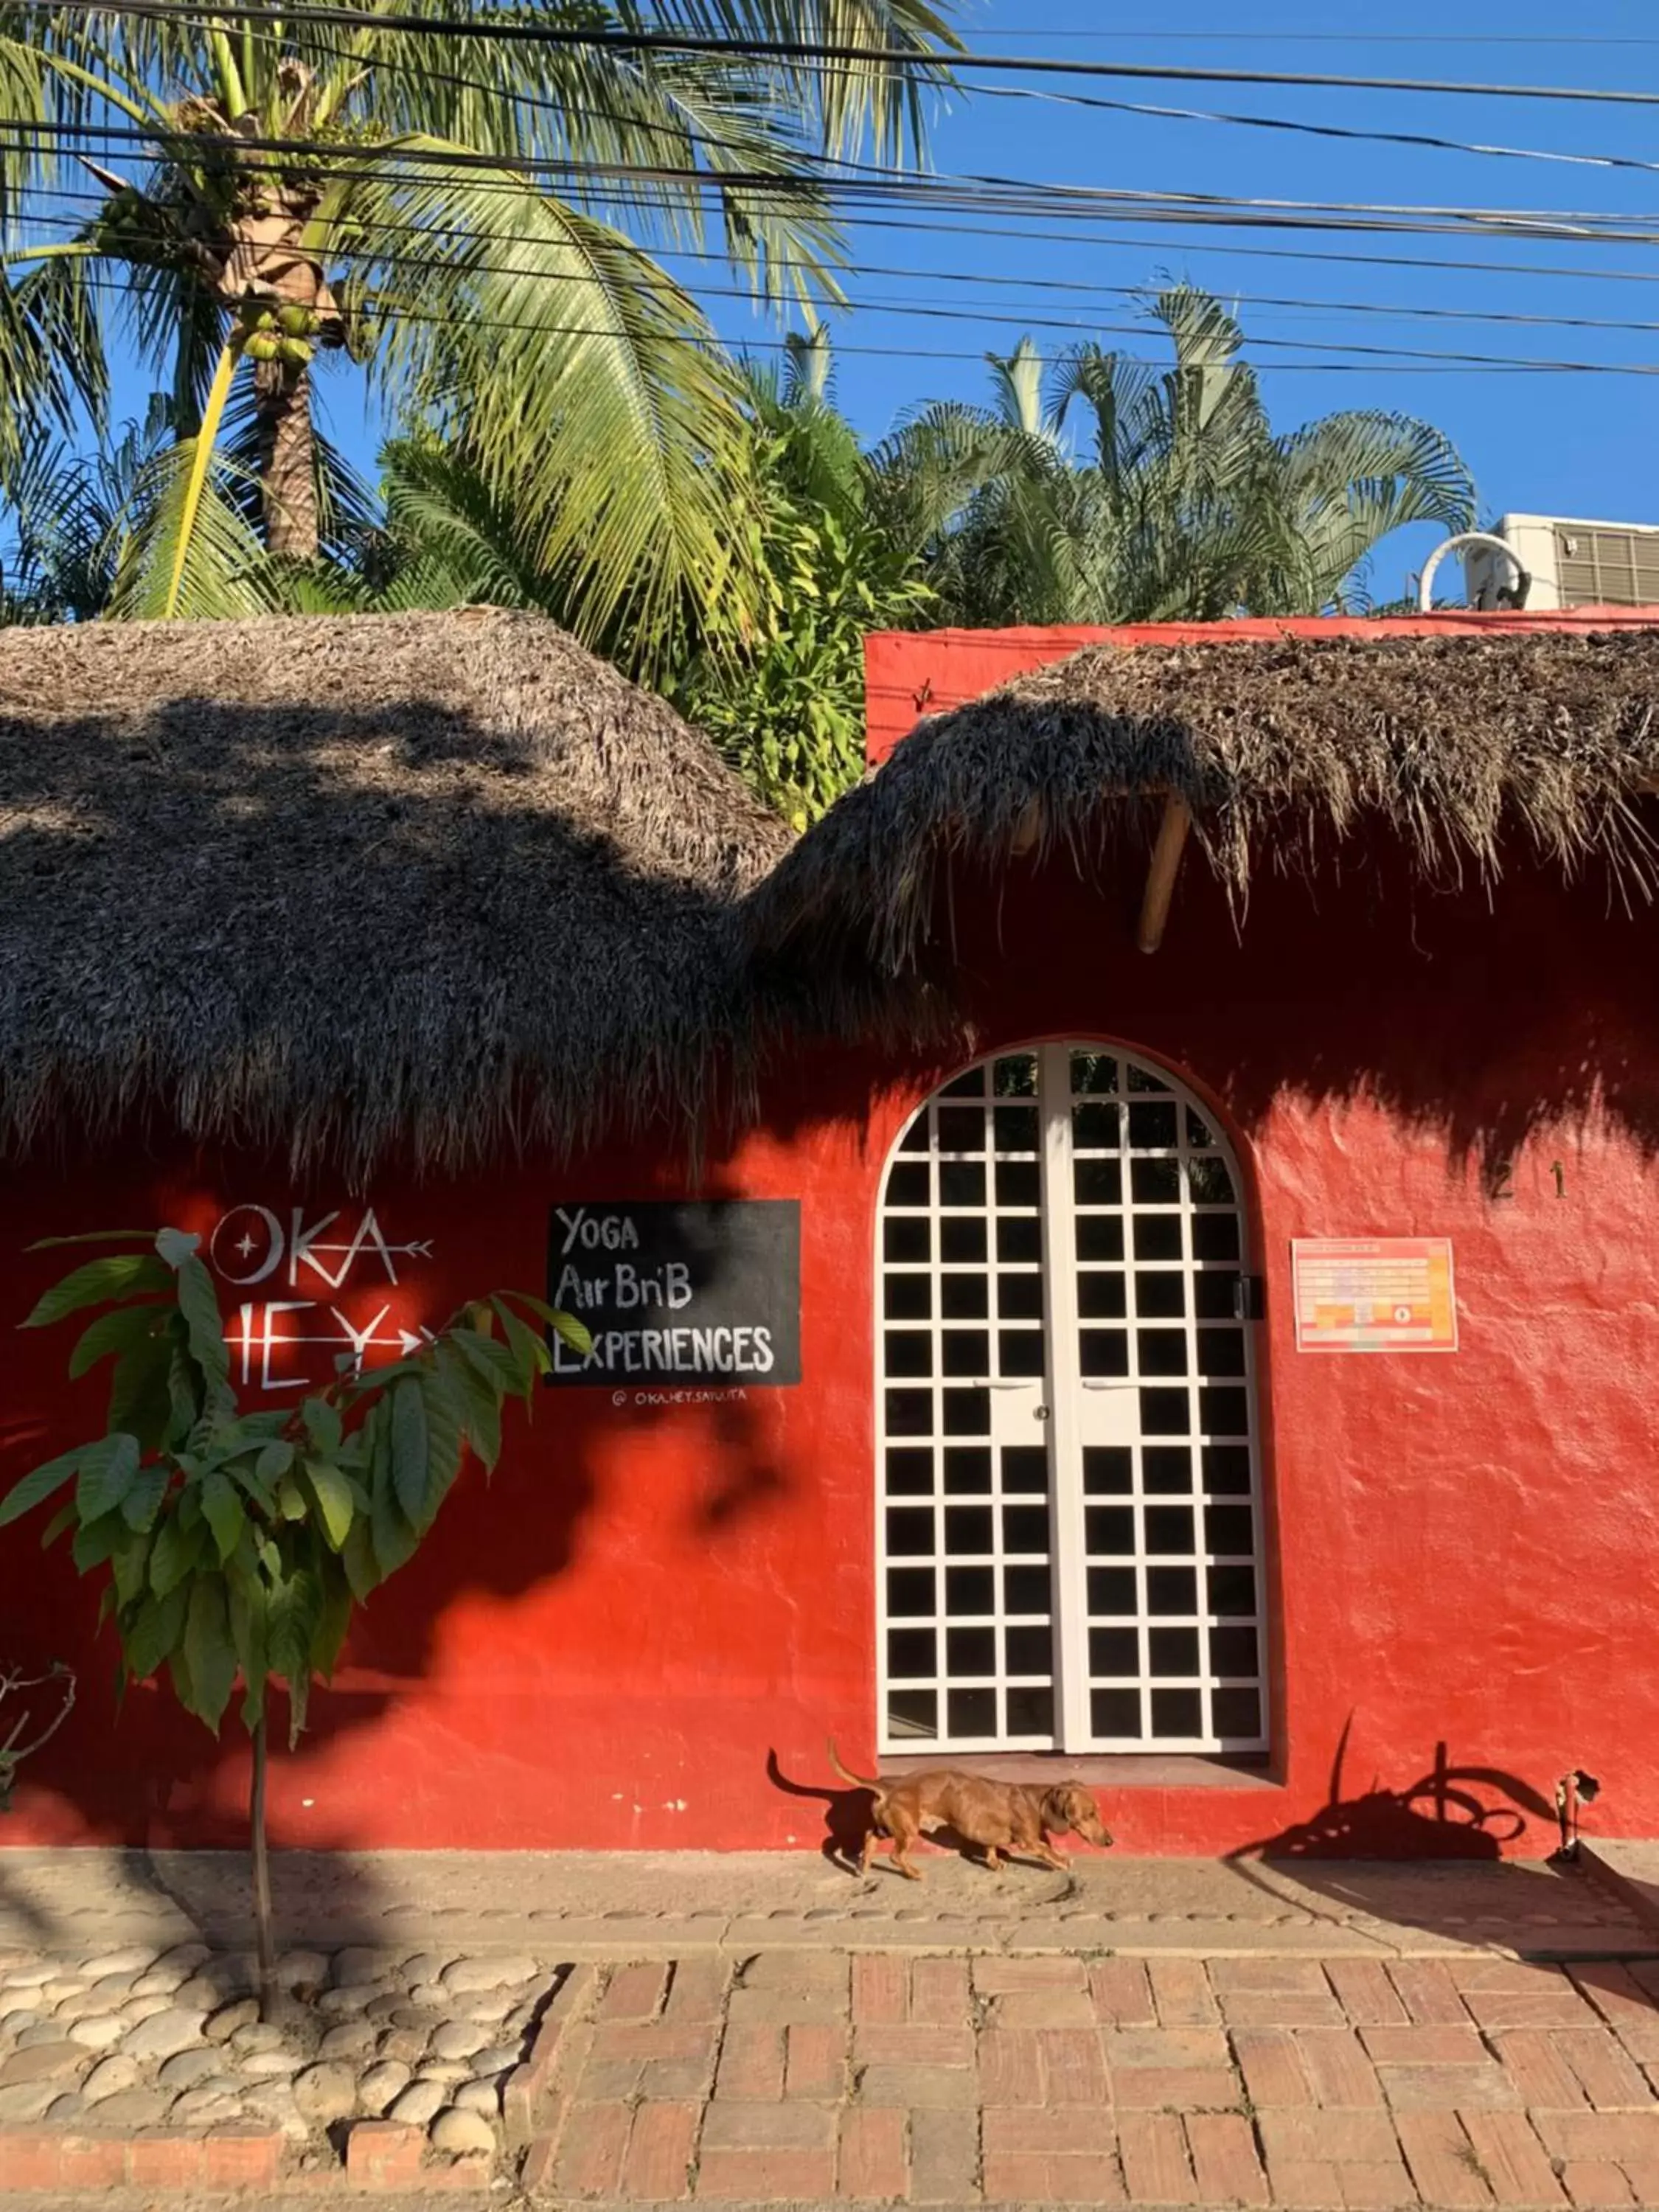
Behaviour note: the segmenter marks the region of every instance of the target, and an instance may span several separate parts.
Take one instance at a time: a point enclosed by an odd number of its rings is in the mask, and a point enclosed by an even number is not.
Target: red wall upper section
[[[1260,1843],[1377,1851],[1550,1848],[1553,1780],[1581,1764],[1606,1785],[1592,1817],[1613,1832],[1659,1833],[1659,1672],[1651,1665],[1659,1569],[1653,1342],[1659,1296],[1659,983],[1649,909],[1629,919],[1596,882],[1565,890],[1515,862],[1493,896],[1424,890],[1395,860],[1352,849],[1312,887],[1263,872],[1242,938],[1202,866],[1190,864],[1159,956],[1131,949],[1142,864],[1096,890],[1063,871],[959,894],[963,984],[992,1045],[1054,1035],[1121,1039],[1179,1069],[1224,1115],[1253,1182],[1268,1316],[1261,1339],[1276,1608],[1275,1787],[1109,1787],[1108,1820],[1127,1850],[1214,1850]],[[804,1383],[671,1407],[604,1390],[545,1394],[489,1485],[467,1475],[424,1553],[371,1602],[300,1753],[273,1765],[273,1832],[285,1845],[542,1847],[811,1845],[823,1837],[826,1732],[859,1764],[873,1736],[872,1225],[885,1151],[936,1071],[860,1065],[842,1054],[801,1059],[769,1091],[767,1130],[714,1162],[705,1188],[801,1200]],[[3,1188],[3,1311],[20,1318],[62,1255],[23,1254],[31,1237],[151,1218],[204,1226],[247,1201],[340,1219],[253,1287],[283,1339],[432,1322],[485,1287],[542,1283],[550,1203],[641,1196],[678,1186],[678,1164],[648,1151],[565,1168],[510,1161],[461,1185],[380,1184],[372,1204],[392,1256],[365,1243],[335,1292],[312,1260],[337,1270],[362,1220],[360,1203],[326,1186],[295,1194],[270,1162],[155,1159],[135,1147],[125,1164],[19,1176]],[[94,1594],[24,1525],[0,1534],[0,1662],[26,1664],[62,1650],[82,1668],[74,1717],[24,1775],[5,1843],[239,1841],[247,1763],[234,1729],[221,1748],[152,1687],[112,1710],[110,1642],[93,1639]],[[1462,1345],[1454,1357],[1298,1357],[1289,1307],[1293,1236],[1450,1235],[1455,1244]],[[60,1379],[73,1328],[25,1337],[0,1329],[0,1482],[99,1420],[98,1390]],[[1487,1820],[1443,1828],[1401,1796],[1431,1771],[1440,1743]],[[260,1218],[246,1215],[220,1247],[234,1274],[261,1264]],[[328,1344],[274,1352],[274,1381],[331,1358]],[[1486,1195],[1482,1153],[1513,1161],[1510,1199]]]
[[[1226,643],[1285,636],[1404,636],[1552,629],[1566,631],[1650,626],[1659,620],[1659,609],[1585,608],[1569,613],[1449,613],[1421,617],[1249,619],[1218,623],[1176,623],[1116,628],[1058,627],[872,634],[866,641],[867,760],[872,764],[882,763],[922,716],[948,712],[1039,666],[1069,657],[1091,643],[1110,642],[1127,647],[1146,644]]]

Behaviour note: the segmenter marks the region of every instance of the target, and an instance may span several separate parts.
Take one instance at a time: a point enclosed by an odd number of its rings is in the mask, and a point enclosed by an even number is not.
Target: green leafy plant
[[[471,1452],[489,1472],[499,1456],[505,1402],[531,1399],[550,1362],[546,1330],[585,1352],[588,1336],[580,1323],[522,1292],[501,1293],[466,1307],[418,1352],[368,1374],[351,1368],[295,1407],[244,1412],[235,1400],[217,1295],[192,1235],[169,1229],[46,1241],[125,1246],[79,1265],[43,1296],[22,1326],[40,1328],[100,1306],[70,1356],[72,1378],[112,1362],[106,1430],[32,1470],[0,1501],[0,1526],[70,1490],[43,1532],[43,1547],[68,1536],[79,1572],[103,1577],[100,1617],[116,1623],[124,1682],[166,1674],[180,1704],[216,1735],[240,1683],[240,1714],[252,1739],[252,1836],[262,2008],[269,2014],[276,2001],[264,1809],[268,1709],[273,1684],[288,1694],[290,1748],[304,1726],[312,1677],[330,1679],[356,1607],[409,1559],[429,1529]]]
[[[742,635],[710,633],[673,689],[678,702],[711,736],[757,794],[802,829],[860,779],[864,770],[865,637],[874,630],[923,627],[932,617],[935,600],[921,574],[922,544],[862,453],[855,431],[833,403],[829,331],[815,321],[807,337],[792,337],[782,375],[768,368],[750,368],[748,400],[753,428],[754,509],[733,514],[732,538],[748,541],[743,564],[763,580],[757,609],[747,611]]]

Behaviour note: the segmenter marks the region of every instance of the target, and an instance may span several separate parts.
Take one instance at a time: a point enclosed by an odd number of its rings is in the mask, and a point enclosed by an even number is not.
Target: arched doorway
[[[888,1162],[878,1223],[878,1512],[879,1740],[884,1750],[1256,1751],[1267,1747],[1266,1638],[1256,1395],[1248,1297],[1248,1224],[1237,1163],[1204,1109],[1165,1069],[1114,1048],[1073,1042],[1003,1053],[954,1079],[915,1113]]]

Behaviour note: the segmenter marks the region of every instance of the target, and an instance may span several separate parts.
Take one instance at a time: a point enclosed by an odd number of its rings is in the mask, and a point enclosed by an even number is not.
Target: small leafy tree
[[[264,1816],[268,1708],[273,1683],[287,1690],[290,1748],[304,1727],[311,1678],[330,1679],[356,1607],[413,1555],[471,1452],[489,1472],[499,1455],[505,1401],[530,1400],[550,1361],[545,1329],[586,1351],[582,1325],[521,1291],[496,1295],[465,1308],[418,1352],[368,1374],[351,1368],[295,1407],[246,1412],[237,1407],[216,1292],[192,1235],[166,1230],[46,1242],[138,1245],[82,1263],[46,1293],[22,1326],[38,1328],[101,1305],[70,1356],[72,1378],[112,1361],[106,1431],[33,1469],[0,1502],[2,1526],[74,1486],[43,1532],[42,1548],[67,1534],[78,1571],[104,1577],[100,1620],[114,1616],[125,1682],[166,1673],[181,1705],[217,1734],[240,1680],[240,1715],[253,1741],[251,1820],[261,2003],[268,2014],[276,2003],[276,1970]]]

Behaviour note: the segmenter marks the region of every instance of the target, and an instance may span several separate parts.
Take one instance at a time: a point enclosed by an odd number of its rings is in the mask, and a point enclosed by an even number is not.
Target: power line
[[[1011,74],[1075,76],[1091,79],[1230,83],[1659,107],[1659,91],[1210,68],[1170,64],[1086,62],[1046,55],[989,55],[953,47],[927,49],[834,42],[768,40],[641,30],[591,30],[488,18],[438,19],[295,1],[283,9],[285,21],[445,38],[470,39],[629,53],[699,53],[790,64],[844,63],[866,70],[873,67],[919,70],[937,82],[966,70]],[[247,0],[94,0],[109,12],[177,21],[270,21],[269,9]],[[43,12],[54,12],[60,0],[34,0]]]
[[[1325,316],[1359,316],[1637,334],[1659,333],[1659,322],[1434,307],[1413,304],[1229,293],[1227,304]],[[873,315],[896,315],[1069,331],[1126,332],[1142,328],[1091,320],[1047,320],[1033,308],[1006,313],[979,304],[964,307],[873,295],[850,302],[849,312]],[[418,253],[337,242],[320,256],[325,264],[431,267],[434,236],[441,246],[537,244],[526,234],[441,229],[411,222],[392,222],[376,226],[392,234],[428,240],[428,250]],[[1039,295],[1060,293],[1146,302],[1157,288],[1150,284],[1114,285],[1041,277],[1015,278],[982,275],[966,281],[947,272],[877,264],[848,264],[839,275],[945,281],[957,296],[966,283],[1018,289]],[[694,295],[778,307],[798,305],[795,294],[757,292],[752,287],[696,283]],[[28,196],[99,207],[106,204],[103,194],[24,187]],[[31,218],[39,228],[79,234],[85,225],[75,216],[41,214]],[[528,276],[520,267],[469,261],[467,273]],[[725,264],[726,255],[681,249],[672,257]],[[1283,346],[1291,341],[1252,337],[1249,343]],[[781,265],[810,268],[813,264],[778,258]]]
[[[1321,265],[1494,275],[1513,278],[1614,283],[1659,283],[1659,271],[1568,266],[1561,264],[1399,254],[1340,252],[1312,248],[1217,243],[1206,238],[1192,249],[1208,257],[1264,258]],[[839,219],[843,228],[969,240],[1000,239],[1028,243],[1060,243],[1145,252],[1148,242],[1108,231],[1066,233],[979,223],[931,222],[914,216],[900,219],[846,211]],[[657,260],[685,260],[731,265],[728,252],[653,243],[650,252]],[[655,204],[617,189],[585,196],[584,204],[629,211],[658,212]],[[957,271],[933,270],[878,270],[855,263],[842,264],[842,274],[878,273],[938,277],[957,282]],[[519,185],[478,178],[469,188],[473,193],[518,194]],[[975,280],[989,286],[1024,282],[981,271]],[[125,156],[161,167],[167,157],[152,151]],[[1092,290],[1096,288],[1056,279],[1042,280],[1066,289]],[[1156,218],[1121,216],[1117,219],[1150,228]],[[777,265],[805,265],[776,256]],[[1229,228],[1254,228],[1242,220]],[[1621,237],[1608,243],[1641,242]],[[264,173],[280,174],[273,166]]]
[[[1659,173],[1659,163],[1632,156],[1553,150],[1461,140],[1438,134],[1367,129],[1297,119],[1133,102],[1077,93],[1052,93],[1025,87],[976,86],[969,88],[977,98],[1041,101],[1060,106],[1158,119],[1187,121],[1280,132],[1337,141],[1398,146],[1413,149],[1451,152],[1464,155]]]
[[[815,177],[803,183],[770,172],[714,172],[694,167],[487,153],[457,148],[410,149],[388,144],[374,149],[379,166],[356,173],[360,180],[384,182],[403,169],[568,175],[643,183],[684,183],[724,198],[742,191],[776,200],[821,191],[882,204],[919,200],[924,205],[1019,215],[1030,207],[1065,218],[1088,219],[1103,210],[1133,221],[1231,222],[1234,210],[1274,227],[1362,229],[1445,235],[1475,228],[1489,234],[1582,239],[1592,242],[1659,242],[1659,230],[1629,228],[1659,224],[1659,216],[1427,204],[1318,201],[1070,185],[975,174],[932,179],[915,175]],[[289,166],[364,159],[364,149],[352,145],[252,134],[178,133],[176,143],[243,155],[253,152],[285,157]],[[50,143],[91,138],[119,144],[167,148],[175,136],[164,129],[107,123],[64,125],[0,119],[0,134]],[[354,173],[336,168],[335,176],[349,179]]]
[[[1158,120],[1173,120],[1318,137],[1338,142],[1380,144],[1481,157],[1659,174],[1659,162],[1629,155],[1548,149],[1462,140],[1442,134],[1362,128],[1288,118],[1195,109],[1024,87],[976,86],[966,88],[977,98],[1031,101]],[[732,141],[691,125],[680,128],[579,102],[560,102],[457,72],[438,70],[423,60],[422,73],[447,85],[505,98],[533,112],[581,115],[680,143],[689,139],[735,151]],[[908,178],[916,173],[900,167],[835,157],[835,167],[867,175]],[[357,58],[348,48],[313,40],[307,45],[337,59],[354,63]],[[161,11],[167,0],[132,0],[125,12]],[[252,32],[260,43],[283,46],[286,41],[265,27]],[[802,161],[831,159],[793,149]]]
[[[1659,38],[1613,34],[1582,36],[1544,33],[1466,33],[1366,32],[1328,33],[1284,30],[1181,29],[1171,27],[1159,29],[1115,28],[1109,31],[1024,28],[1005,32],[984,27],[975,34],[981,40],[1027,40],[1040,44],[1077,40],[1102,44],[1140,41],[1304,45],[1620,47],[1659,46]]]
[[[1391,374],[1522,373],[1659,376],[1659,362],[1610,363],[1422,351],[1398,362],[1389,357]],[[613,325],[553,324],[537,318],[468,317],[468,328],[484,332],[515,332],[542,336],[623,340],[629,333]],[[837,354],[864,357],[983,362],[983,350],[836,343]],[[1346,359],[1276,363],[1284,372],[1372,374],[1371,362]],[[447,314],[410,307],[380,303],[374,311],[383,320],[445,325],[453,319]],[[137,287],[110,278],[90,276],[85,280],[90,290],[134,297]],[[1167,371],[1173,366],[1170,357],[1119,355],[1115,357],[1125,365]],[[750,350],[791,351],[788,338],[750,340]],[[1386,349],[1330,345],[1327,351],[1389,356]],[[1292,350],[1316,350],[1311,343],[1278,341]],[[709,350],[711,341],[688,338],[684,343]],[[1247,361],[1233,364],[1241,373],[1254,374]],[[1137,325],[1129,334],[1142,335],[1146,326]],[[1251,339],[1250,343],[1273,343],[1268,340]]]
[[[1571,153],[1474,143],[1429,134],[1355,131],[1344,126],[1304,123],[1290,118],[1228,114],[1001,87],[976,88],[984,96],[1037,99],[1138,115],[1288,131],[1342,139],[1391,143],[1504,158],[1659,173],[1659,164],[1632,157]],[[714,134],[695,129],[683,130],[607,110],[545,100],[514,88],[505,96],[535,111],[580,113],[683,143],[688,138],[732,151],[744,151]],[[989,187],[1067,195],[1086,188],[1046,186],[1029,180],[973,178],[930,180],[889,166],[838,160],[834,166],[864,177],[875,177],[938,190],[947,182],[975,189]],[[708,170],[705,189],[721,193],[750,189],[755,179]],[[1527,210],[1430,210],[1468,219],[1520,220]],[[458,87],[495,94],[503,90],[484,80],[439,70],[440,79]],[[1559,222],[1627,220],[1620,217],[1573,215],[1543,218],[1545,230],[1530,234],[1552,234]],[[130,13],[168,14],[167,0],[127,0]],[[799,189],[799,180],[790,173],[765,173],[770,181]],[[356,59],[347,49],[325,45],[320,49],[343,59]],[[257,27],[254,36],[274,43],[269,27]],[[692,173],[683,169],[675,173],[681,181],[690,181]]]
[[[1231,28],[1180,28],[1172,25],[1156,28],[1119,26],[1109,30],[1029,27],[1006,31],[984,27],[975,34],[981,42],[1005,43],[1021,39],[1038,45],[1078,43],[1108,45],[1133,42],[1407,46],[1635,48],[1659,47],[1659,38],[1633,34],[1578,34],[1543,33],[1311,32],[1297,29],[1239,30]]]

